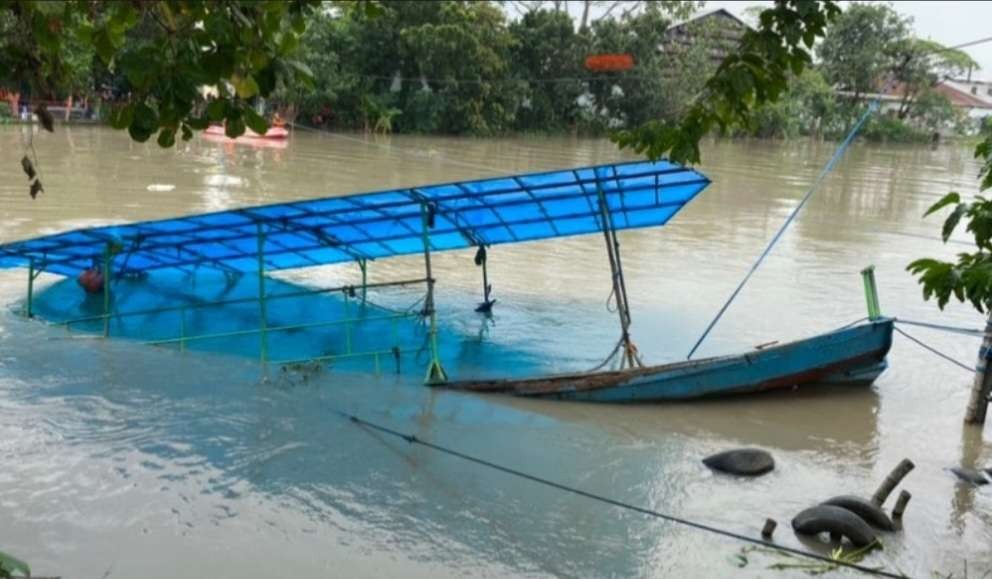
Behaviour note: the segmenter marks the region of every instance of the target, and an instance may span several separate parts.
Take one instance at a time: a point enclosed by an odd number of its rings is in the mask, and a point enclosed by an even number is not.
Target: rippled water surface
[[[377,377],[368,371],[326,372],[307,379],[268,376],[249,360],[93,339],[20,318],[27,273],[0,270],[0,548],[28,560],[36,573],[67,577],[478,576],[785,576],[766,567],[783,560],[757,552],[742,569],[733,560],[741,544],[568,495],[368,431],[338,417],[337,409],[513,467],[636,504],[754,535],[769,515],[780,522],[777,541],[800,547],[787,522],[802,508],[838,493],[868,494],[900,458],[911,457],[918,466],[904,484],[913,494],[902,533],[883,536],[885,550],[868,560],[918,577],[940,572],[979,577],[992,566],[992,489],[961,486],[945,469],[954,465],[992,466],[992,435],[961,428],[970,376],[897,336],[885,375],[871,388],[801,391],[695,403],[628,407],[481,397],[424,389],[413,378]],[[560,138],[485,140],[400,137],[376,140],[300,132],[283,148],[256,148],[199,140],[165,151],[102,128],[64,128],[35,138],[46,193],[32,202],[19,167],[23,129],[0,126],[0,242],[89,225],[157,218],[286,200],[612,161],[625,158],[607,141]],[[977,168],[966,146],[914,147],[855,145],[801,215],[701,350],[703,354],[724,353],[836,328],[865,315],[858,271],[876,264],[883,312],[893,315],[980,327],[981,317],[960,305],[939,314],[903,269],[915,257],[953,253],[934,239],[938,224],[919,219],[926,207],[948,190],[974,192]],[[621,234],[637,344],[647,361],[680,360],[831,154],[831,143],[710,143],[701,168],[714,183],[666,227]],[[472,313],[481,282],[470,252],[437,255],[434,262],[446,339],[511,348],[546,371],[588,368],[608,353],[617,336],[616,317],[605,308],[610,282],[601,238],[594,236],[493,249],[489,269],[499,301],[492,327]],[[764,446],[776,455],[777,470],[754,481],[715,476],[698,462],[705,454],[736,445]],[[279,274],[292,282],[326,284],[359,279],[351,266]],[[956,358],[973,360],[977,339],[911,330]],[[422,274],[419,259],[372,263],[371,281]],[[473,372],[474,359],[447,369],[453,374]],[[397,306],[410,295],[374,295]]]

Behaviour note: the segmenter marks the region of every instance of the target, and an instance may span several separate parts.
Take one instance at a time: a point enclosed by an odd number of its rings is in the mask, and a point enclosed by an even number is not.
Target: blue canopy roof
[[[417,253],[422,252],[422,207],[426,205],[435,220],[430,232],[431,250],[440,251],[600,232],[598,190],[602,189],[616,229],[627,229],[663,225],[710,182],[704,175],[669,161],[624,163],[292,202],[124,225],[87,228],[0,245],[0,268],[27,266],[32,259],[38,269],[72,276],[102,261],[108,244],[111,248],[114,272],[140,272],[165,268],[182,269],[204,266],[235,272],[258,271],[258,231],[264,232],[264,268],[277,270]]]

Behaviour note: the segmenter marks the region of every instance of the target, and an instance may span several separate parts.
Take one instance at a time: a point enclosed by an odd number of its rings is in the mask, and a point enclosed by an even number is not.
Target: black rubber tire
[[[793,529],[798,533],[803,534],[814,535],[824,532],[836,533],[845,536],[856,548],[865,547],[876,542],[876,536],[870,526],[863,520],[852,512],[840,507],[829,505],[819,505],[807,509],[799,513],[792,521]]]
[[[848,510],[853,513],[873,527],[886,531],[892,531],[896,528],[893,522],[883,509],[871,501],[854,495],[839,495],[831,498],[820,504],[824,505],[835,506]]]
[[[742,448],[721,452],[702,459],[703,464],[714,470],[742,476],[756,476],[764,474],[774,469],[775,464],[772,455],[764,450],[752,448]]]

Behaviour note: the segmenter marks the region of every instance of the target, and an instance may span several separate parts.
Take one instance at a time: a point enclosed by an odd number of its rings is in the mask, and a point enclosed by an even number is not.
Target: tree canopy
[[[94,55],[105,69],[120,75],[125,82],[126,99],[122,95],[109,120],[114,127],[128,130],[133,140],[144,141],[157,133],[161,146],[172,146],[178,134],[187,139],[213,121],[225,121],[230,136],[243,134],[246,125],[264,133],[268,124],[249,104],[254,97],[271,95],[279,85],[311,82],[312,75],[305,65],[293,58],[310,15],[321,6],[317,0],[201,2],[178,0],[151,2],[94,2],[84,1],[38,2],[6,0],[0,6],[0,82],[45,98],[53,98],[79,90],[80,80]],[[217,87],[207,106],[201,87]]]

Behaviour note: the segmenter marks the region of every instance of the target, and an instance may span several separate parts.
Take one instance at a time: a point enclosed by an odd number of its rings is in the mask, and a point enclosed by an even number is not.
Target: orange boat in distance
[[[246,127],[244,134],[232,140],[240,141],[242,139],[250,139],[283,140],[288,138],[289,134],[289,130],[284,126],[274,126],[269,127],[265,134],[260,134]],[[224,125],[212,125],[204,130],[204,134],[215,137],[221,137],[229,139],[226,135]]]

